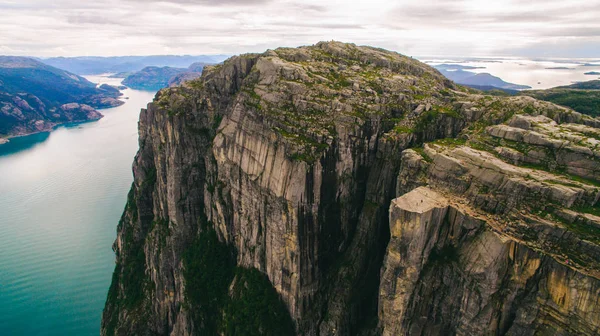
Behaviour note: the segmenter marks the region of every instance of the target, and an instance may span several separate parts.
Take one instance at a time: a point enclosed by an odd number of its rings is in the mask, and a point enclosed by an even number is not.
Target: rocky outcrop
[[[220,65],[206,68],[201,78],[161,91],[139,118],[140,148],[134,163],[134,181],[114,246],[118,260],[103,317],[102,335],[178,335],[251,333],[264,334],[289,334],[266,323],[257,325],[241,317],[257,299],[254,287],[277,293],[269,308],[282,303],[298,335],[400,334],[420,330],[429,335],[445,329],[460,333],[495,330],[524,330],[532,333],[548,324],[552,330],[571,330],[552,321],[527,330],[524,323],[532,318],[511,305],[521,295],[533,300],[541,291],[520,292],[539,285],[550,270],[568,274],[554,282],[574,278],[589,280],[589,293],[582,289],[572,300],[588,295],[581,305],[547,313],[556,321],[566,321],[569,316],[582,316],[576,330],[595,331],[594,313],[599,307],[594,301],[596,243],[582,233],[570,233],[553,220],[560,214],[574,223],[596,222],[593,214],[575,207],[595,205],[597,194],[588,184],[542,171],[533,174],[494,155],[492,126],[509,123],[514,114],[543,115],[562,125],[567,121],[594,128],[596,120],[557,106],[525,97],[503,98],[477,95],[455,86],[435,70],[408,57],[374,48],[331,42],[308,47],[280,49],[234,57]],[[547,218],[510,200],[506,193],[516,193],[527,201],[535,191],[538,204],[559,204]],[[485,288],[480,301],[459,300],[471,276]],[[530,222],[511,225],[490,224],[495,215],[512,216],[514,210]],[[533,258],[541,260],[533,275],[519,269],[517,278],[507,277],[511,268],[533,268]],[[503,288],[514,288],[516,298],[497,297]],[[570,243],[559,253],[551,249],[565,239]],[[461,301],[471,304],[468,314],[459,312]],[[472,274],[453,266],[458,259]],[[562,255],[578,260],[566,265]],[[427,324],[423,316],[434,318],[437,323]],[[525,288],[514,283],[528,278]],[[563,183],[576,183],[578,187],[559,186]],[[488,243],[496,247],[486,253]]]
[[[103,115],[88,105],[75,103],[65,104],[50,108],[37,97],[30,94],[21,94],[11,95],[6,93],[0,92],[0,135],[9,136],[16,136],[39,132],[50,131],[57,125],[70,122],[81,122],[101,119]]]
[[[394,200],[390,208],[390,222],[391,238],[382,271],[380,294],[380,319],[384,335],[423,334],[433,335],[442,334],[473,335],[494,334],[525,335],[542,334],[565,335],[595,335],[600,331],[599,306],[600,279],[575,270],[504,232],[486,216],[461,202],[455,202],[426,187],[420,187]]]

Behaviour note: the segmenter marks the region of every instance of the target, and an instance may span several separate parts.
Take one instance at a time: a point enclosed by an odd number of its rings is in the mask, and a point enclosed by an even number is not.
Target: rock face
[[[437,71],[410,58],[379,49],[332,42],[294,49],[287,48],[234,57],[219,65],[206,68],[201,78],[161,91],[139,118],[140,146],[133,168],[135,178],[114,246],[118,260],[103,317],[102,335],[292,334],[267,323],[255,324],[241,317],[245,311],[264,311],[249,305],[272,295],[257,295],[257,288],[277,295],[268,306],[284,305],[297,335],[439,334],[444,331],[460,334],[507,332],[526,334],[545,331],[594,333],[598,331],[598,241],[586,229],[597,220],[593,212],[578,208],[594,206],[599,196],[593,185],[547,171],[515,166],[503,160],[496,150],[510,140],[493,136],[496,126],[517,127],[530,123],[529,132],[543,133],[537,124],[570,128],[574,134],[597,127],[598,121],[567,109],[525,97],[501,98],[471,94],[447,80]],[[583,169],[572,170],[583,179],[596,178],[588,163],[594,155],[584,151],[567,162],[582,162]],[[540,205],[558,204],[543,217],[537,209],[516,206],[532,198]],[[522,216],[520,222],[507,225],[494,217]],[[558,159],[548,154],[544,159],[549,171]],[[277,316],[283,326],[287,317],[274,314],[277,308],[264,316]],[[530,146],[544,146],[549,143],[540,141]],[[570,231],[568,225],[586,230]],[[548,300],[557,297],[558,307]]]

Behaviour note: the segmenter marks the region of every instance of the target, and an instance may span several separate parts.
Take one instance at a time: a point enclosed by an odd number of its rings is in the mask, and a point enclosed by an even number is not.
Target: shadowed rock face
[[[206,333],[207,321],[201,318],[211,304],[192,298],[186,284],[197,285],[187,256],[199,243],[200,232],[215,231],[222,244],[230,249],[238,269],[254,268],[264,273],[290,314],[298,334],[313,335],[401,334],[419,330],[434,334],[441,329],[460,333],[493,330],[482,322],[467,330],[471,316],[455,313],[466,280],[451,266],[458,262],[475,267],[479,262],[476,252],[491,260],[510,255],[521,264],[521,253],[533,253],[551,267],[556,257],[506,232],[506,237],[487,230],[486,212],[510,214],[513,208],[491,205],[495,196],[501,205],[502,195],[469,199],[469,184],[478,177],[488,182],[515,179],[501,174],[509,164],[499,159],[490,169],[500,175],[481,175],[481,160],[464,140],[444,140],[416,151],[408,149],[437,139],[467,137],[481,145],[492,137],[492,126],[508,123],[515,114],[545,115],[561,125],[565,120],[594,128],[597,121],[563,108],[524,97],[502,98],[470,94],[445,79],[437,71],[410,58],[379,49],[332,42],[294,49],[281,49],[231,58],[223,64],[205,68],[202,77],[160,92],[139,118],[140,146],[133,168],[135,179],[114,245],[118,261],[103,317],[102,334],[187,335]],[[498,304],[471,308],[470,315],[482,308],[491,324],[509,299],[497,298],[496,291],[517,281],[501,276],[478,279]],[[578,197],[561,188],[545,189],[541,203],[557,200],[568,210],[578,204],[594,204],[591,190],[583,188]],[[448,189],[484,213],[481,218],[460,214],[453,196],[444,197]],[[220,333],[227,334],[234,317],[227,308],[216,308]],[[575,265],[556,264],[569,273],[594,282],[593,273]],[[526,195],[529,180],[516,172],[525,182],[514,181],[497,186]],[[423,314],[437,301],[436,324],[424,323]],[[497,247],[487,253],[468,239],[487,239]],[[504,330],[518,327],[512,309],[502,321]],[[510,238],[527,252],[506,254]],[[439,262],[445,281],[432,276],[424,283],[424,275],[435,274]],[[458,231],[454,236],[445,231],[451,221]],[[581,326],[595,328],[588,318],[581,317]],[[492,261],[476,267],[489,270],[497,266]],[[589,301],[586,311],[597,311],[598,305]],[[235,275],[229,288],[236,288],[240,275]],[[547,231],[540,242],[554,240]],[[573,242],[584,242],[578,234],[573,234]],[[471,254],[458,250],[473,245]],[[542,330],[523,327],[527,334]],[[410,196],[417,194],[423,197],[414,203]],[[440,289],[432,293],[419,295],[431,288]],[[257,333],[270,334],[264,325]],[[455,250],[446,247],[451,241]]]

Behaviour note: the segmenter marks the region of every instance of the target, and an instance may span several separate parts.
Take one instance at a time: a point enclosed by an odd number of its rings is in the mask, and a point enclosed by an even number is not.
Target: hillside
[[[131,73],[126,76],[122,83],[125,85],[134,89],[142,90],[157,91],[163,88],[171,86],[181,85],[183,82],[195,79],[201,76],[202,70],[208,63],[192,63],[188,68],[156,67],[147,67],[138,72]]]
[[[84,78],[50,66],[29,58],[0,56],[0,137],[20,135],[52,129],[55,125],[66,122],[85,121],[98,119],[102,116],[95,108],[104,108],[117,106],[124,103],[117,99],[121,94],[117,89],[107,85],[98,87]]]
[[[578,83],[567,86],[563,86],[545,90],[529,90],[521,92],[521,94],[548,101],[571,108],[578,112],[592,116],[600,116],[600,80],[595,80],[591,81]]]
[[[380,49],[336,42],[322,42],[310,47],[272,49],[264,53],[235,56],[219,65],[207,67],[200,78],[159,92],[153,103],[141,112],[139,125],[140,147],[133,166],[134,180],[114,243],[117,261],[102,320],[102,335],[538,335],[597,335],[600,331],[600,219],[597,204],[600,194],[599,156],[600,120],[551,103],[524,96],[504,97],[486,95],[455,85],[436,70],[407,56]]]
[[[157,91],[168,86],[171,78],[186,71],[186,68],[158,67],[151,66],[145,68],[126,77],[121,83],[133,89],[142,90]]]

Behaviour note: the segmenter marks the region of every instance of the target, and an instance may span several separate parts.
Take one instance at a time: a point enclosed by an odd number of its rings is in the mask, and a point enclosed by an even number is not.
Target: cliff
[[[114,245],[117,262],[103,317],[101,335],[323,335],[476,334],[597,333],[599,329],[598,231],[595,203],[598,199],[595,137],[600,121],[561,107],[526,97],[495,97],[480,95],[454,85],[434,69],[408,57],[379,49],[331,42],[308,47],[280,49],[234,57],[217,66],[206,67],[202,76],[179,87],[161,90],[139,117],[140,148],[133,165],[134,180]]]

